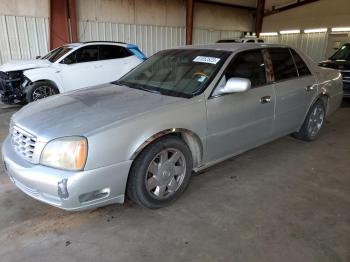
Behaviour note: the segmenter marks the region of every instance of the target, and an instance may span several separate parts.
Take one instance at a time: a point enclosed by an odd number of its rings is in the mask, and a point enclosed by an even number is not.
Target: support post
[[[262,30],[263,20],[264,16],[265,4],[265,0],[258,0],[257,5],[256,13],[255,26],[255,32],[257,36],[258,38]]]
[[[50,0],[50,4],[49,37],[49,42],[50,50],[67,43],[77,41],[77,24],[75,6],[75,0]]]
[[[187,0],[186,3],[186,45],[190,45],[192,44],[193,32],[193,14],[194,0]]]

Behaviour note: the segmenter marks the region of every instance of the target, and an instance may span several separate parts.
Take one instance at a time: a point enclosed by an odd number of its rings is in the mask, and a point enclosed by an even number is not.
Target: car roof
[[[88,45],[103,44],[117,45],[125,47],[127,46],[127,43],[115,41],[88,41],[84,42],[79,42],[69,43],[64,46],[75,47],[84,46]]]
[[[290,48],[289,46],[285,45],[276,44],[258,43],[249,43],[249,45],[245,43],[214,43],[216,44],[196,45],[189,45],[181,47],[179,48],[182,49],[200,49],[215,50],[228,51],[233,52],[237,51],[254,49],[259,48],[270,48],[275,47]]]

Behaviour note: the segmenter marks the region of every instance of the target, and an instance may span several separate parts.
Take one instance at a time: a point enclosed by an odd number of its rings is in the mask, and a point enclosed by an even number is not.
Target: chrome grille
[[[32,161],[33,156],[36,142],[36,137],[30,134],[15,126],[13,126],[10,131],[12,144],[14,149],[20,156],[29,161]]]
[[[344,83],[345,82],[350,82],[350,71],[340,71],[342,75]]]

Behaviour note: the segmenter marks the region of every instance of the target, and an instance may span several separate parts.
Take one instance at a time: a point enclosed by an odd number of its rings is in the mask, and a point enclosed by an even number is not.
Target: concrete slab
[[[204,173],[194,177],[186,193],[175,204],[160,210],[147,210],[128,202],[124,205],[114,205],[83,213],[68,213],[43,204],[28,197],[15,188],[8,180],[0,165],[0,258],[1,262],[14,261],[53,261],[57,262],[78,261],[133,261],[234,261],[285,262],[306,261],[310,262],[337,261],[350,261],[350,138],[350,108],[348,104],[337,112],[326,125],[318,141],[308,143],[285,137],[210,168]],[[0,112],[0,142],[7,133],[9,118],[14,111]]]

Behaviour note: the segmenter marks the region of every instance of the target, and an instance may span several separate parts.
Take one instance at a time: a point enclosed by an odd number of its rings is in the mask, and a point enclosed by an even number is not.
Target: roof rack
[[[105,43],[113,43],[124,44],[128,44],[124,42],[114,41],[85,41],[87,42],[82,42],[83,44],[94,43],[102,43],[100,42]]]

